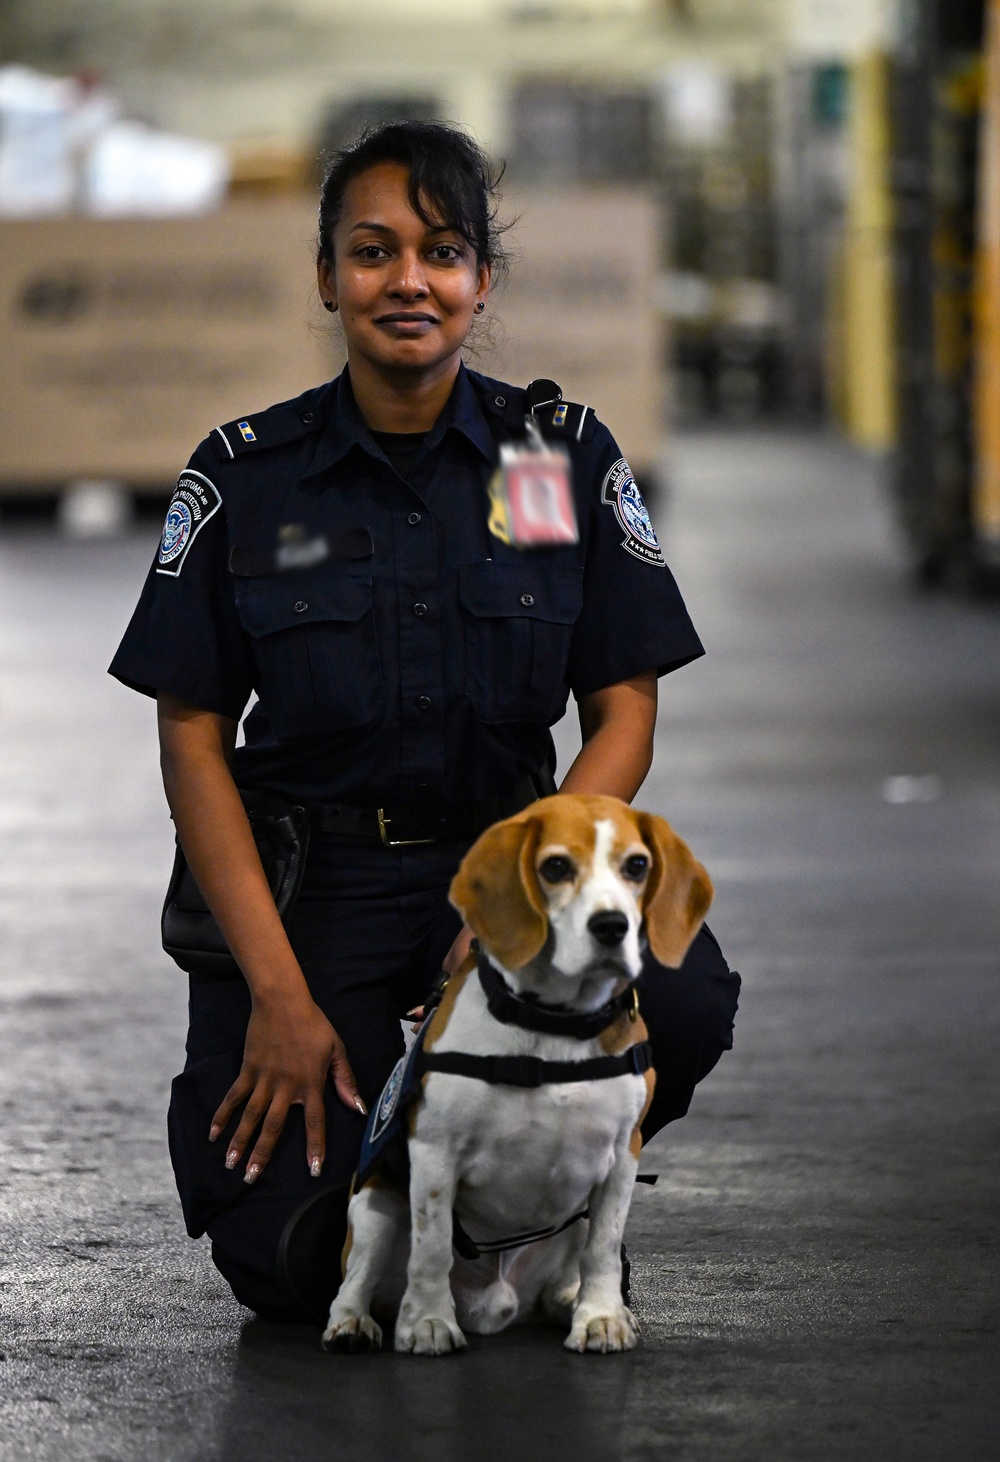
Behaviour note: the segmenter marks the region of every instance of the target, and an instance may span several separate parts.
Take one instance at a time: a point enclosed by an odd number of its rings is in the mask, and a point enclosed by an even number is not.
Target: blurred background
[[[0,15],[0,505],[2,520],[58,509],[69,531],[101,532],[152,496],[158,508],[191,447],[213,423],[293,394],[338,367],[339,341],[319,324],[311,283],[310,237],[319,159],[369,122],[398,116],[459,120],[507,165],[508,214],[522,217],[513,239],[520,258],[475,362],[499,377],[551,376],[610,421],[654,502],[669,473],[661,448],[672,432],[790,424],[830,427],[878,460],[885,488],[895,499],[905,559],[921,582],[979,586],[993,578],[1000,538],[1000,38],[989,0],[462,0],[36,0],[8,0]]]

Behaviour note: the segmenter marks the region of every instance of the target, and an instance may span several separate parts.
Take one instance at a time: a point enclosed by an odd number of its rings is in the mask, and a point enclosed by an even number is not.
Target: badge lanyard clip
[[[571,484],[571,462],[566,449],[549,445],[543,437],[532,408],[525,417],[525,445],[505,443],[500,446],[500,464],[489,487],[490,509],[488,524],[490,532],[502,542],[519,548],[578,543],[579,533]]]

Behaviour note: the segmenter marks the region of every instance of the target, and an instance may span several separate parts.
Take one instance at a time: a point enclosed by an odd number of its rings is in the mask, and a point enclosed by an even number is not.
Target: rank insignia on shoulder
[[[187,468],[180,476],[168,507],[157,558],[156,573],[179,577],[183,563],[198,532],[221,506],[221,496],[213,483],[199,472]]]
[[[248,418],[241,418],[213,428],[210,437],[213,450],[218,460],[225,463],[247,454],[287,444],[303,437],[308,432],[318,428],[319,423],[315,413],[302,414],[295,405],[280,405],[259,413],[252,424]]]
[[[553,426],[558,427],[564,427],[569,404],[564,402],[557,406],[553,415]]]
[[[621,546],[633,556],[650,565],[664,566],[665,562],[650,516],[627,461],[621,457],[609,470],[602,485],[601,502],[612,507],[616,518],[625,535]]]

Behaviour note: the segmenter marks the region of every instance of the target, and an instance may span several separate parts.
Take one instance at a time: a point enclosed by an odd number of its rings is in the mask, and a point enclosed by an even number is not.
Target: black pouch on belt
[[[163,950],[185,971],[198,974],[233,975],[239,968],[192,874],[179,842],[160,921]],[[302,884],[309,838],[309,819],[306,807],[286,803],[267,794],[253,791],[240,791],[261,860],[279,915],[286,921]]]

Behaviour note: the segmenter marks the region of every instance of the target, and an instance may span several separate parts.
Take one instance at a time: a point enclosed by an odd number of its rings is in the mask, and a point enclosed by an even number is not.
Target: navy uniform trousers
[[[441,964],[462,924],[446,898],[450,882],[467,845],[461,843],[392,848],[318,834],[311,842],[304,884],[287,927],[314,999],[342,1037],[363,1099],[371,1109],[404,1046],[400,1020],[407,1010],[422,1003],[440,975]],[[355,1167],[365,1120],[341,1104],[328,1080],[326,1156],[321,1178],[311,1178],[306,1165],[303,1108],[293,1107],[271,1162],[252,1187],[243,1181],[246,1156],[232,1173],[224,1168],[224,1157],[239,1115],[213,1145],[207,1141],[211,1117],[240,1069],[250,1008],[249,991],[242,977],[191,976],[186,1067],[173,1084],[168,1126],[172,1159],[189,1233],[211,1235],[213,1260],[241,1303],[264,1314],[288,1313],[288,1299],[277,1273],[278,1244],[291,1217],[321,1189],[347,1186]],[[730,971],[713,934],[703,927],[679,970],[667,970],[650,959],[640,982],[640,1007],[650,1032],[657,1075],[656,1095],[643,1127],[646,1138],[687,1111],[694,1087],[731,1046],[740,976]]]

